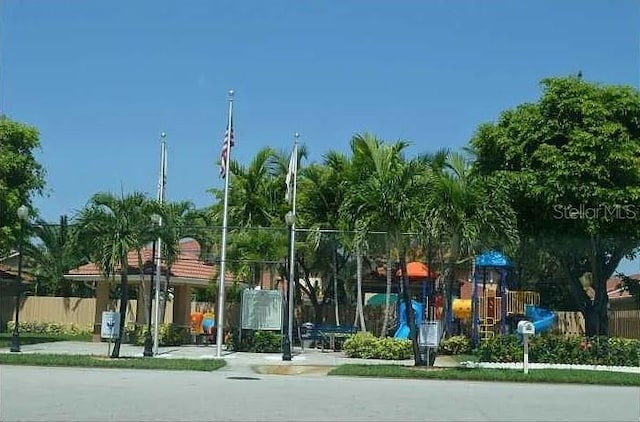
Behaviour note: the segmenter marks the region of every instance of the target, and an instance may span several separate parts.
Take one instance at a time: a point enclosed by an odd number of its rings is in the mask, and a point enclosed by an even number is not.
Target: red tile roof
[[[17,270],[9,266],[0,263],[0,279],[7,280],[17,280],[18,278]],[[21,276],[23,282],[34,282],[34,277],[23,269]]]
[[[178,258],[171,268],[171,277],[204,280],[209,280],[214,276],[216,267],[212,264],[204,262],[199,259],[200,251],[200,246],[195,240],[185,240],[180,243],[180,254]],[[70,270],[68,275],[82,276],[100,276],[100,271],[95,263],[88,263],[75,269]],[[142,251],[142,258],[144,273],[149,275],[153,270],[152,247],[145,247]],[[137,252],[133,251],[128,254],[129,274],[139,274]],[[233,280],[233,274],[226,273],[225,282],[229,282]],[[166,266],[162,265],[162,273],[166,273]]]

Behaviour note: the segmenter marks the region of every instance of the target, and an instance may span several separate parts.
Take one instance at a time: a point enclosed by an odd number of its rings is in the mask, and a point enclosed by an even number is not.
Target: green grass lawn
[[[613,385],[628,386],[640,386],[640,375],[636,373],[627,373],[583,370],[539,369],[531,370],[525,375],[522,370],[500,369],[435,368],[419,368],[397,365],[379,365],[345,364],[332,370],[328,375],[392,378],[434,379],[447,380],[462,380],[508,382],[568,383],[581,384]]]
[[[23,353],[0,353],[0,365],[58,366],[61,367],[90,367],[136,369],[177,370],[200,371],[211,371],[219,369],[225,365],[225,361],[221,359],[173,359],[159,358],[125,357],[113,359],[105,357],[81,355],[43,354]]]
[[[458,355],[451,355],[451,357],[459,363],[464,362],[470,361],[473,362],[478,362],[479,358],[475,355],[469,354],[460,354]]]
[[[52,342],[63,341],[92,341],[92,334],[66,335],[35,334],[32,333],[20,333],[20,344],[23,345]],[[12,333],[0,333],[0,348],[6,348],[10,347],[12,335]]]

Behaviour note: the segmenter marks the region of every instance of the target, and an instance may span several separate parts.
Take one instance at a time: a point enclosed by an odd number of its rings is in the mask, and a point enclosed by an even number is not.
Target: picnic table
[[[304,351],[304,341],[320,341],[323,353],[325,350],[325,344],[328,343],[328,346],[331,350],[336,351],[336,346],[339,340],[344,339],[357,332],[357,327],[350,325],[315,324],[310,323],[306,323],[298,328],[298,332],[303,351]]]

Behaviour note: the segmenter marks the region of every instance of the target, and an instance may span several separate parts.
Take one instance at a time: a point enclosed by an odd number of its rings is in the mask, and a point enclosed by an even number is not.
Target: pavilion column
[[[92,340],[95,342],[101,342],[101,333],[102,313],[108,310],[109,302],[110,285],[109,281],[105,280],[100,280],[96,282],[96,298],[95,315],[93,331],[93,336]]]
[[[191,287],[184,285],[177,285],[175,288],[175,294],[173,310],[173,324],[179,327],[188,328],[190,325],[191,297]]]

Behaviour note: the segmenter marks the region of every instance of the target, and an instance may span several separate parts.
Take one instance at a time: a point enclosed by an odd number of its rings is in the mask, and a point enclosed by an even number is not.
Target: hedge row
[[[343,350],[348,357],[370,359],[400,360],[412,358],[413,353],[411,340],[401,339],[396,339],[391,337],[383,338],[379,338],[370,333],[357,333],[344,340]]]
[[[277,353],[282,351],[282,337],[279,332],[267,331],[261,331],[243,330],[241,336],[239,330],[234,330],[232,335],[228,335],[225,340],[227,348],[235,351],[259,353]]]
[[[91,334],[93,330],[93,326],[91,325],[65,324],[53,322],[20,321],[18,330],[22,333],[56,335],[74,335]],[[10,320],[7,324],[7,331],[12,332],[15,326],[15,322]]]
[[[617,338],[595,338],[587,340],[579,336],[544,334],[544,335],[530,337],[529,354],[529,361],[541,363],[599,365],[615,366],[640,366],[640,340]],[[521,362],[523,358],[523,347],[520,338],[516,335],[501,335],[482,341],[475,353],[481,362]]]
[[[158,333],[158,342],[159,346],[178,346],[183,344],[187,344],[191,342],[189,330],[183,327],[179,327],[173,324],[161,324]],[[144,345],[145,338],[147,331],[146,327],[143,329],[133,330],[125,329],[125,333],[128,333],[129,339],[131,343],[141,346]]]

